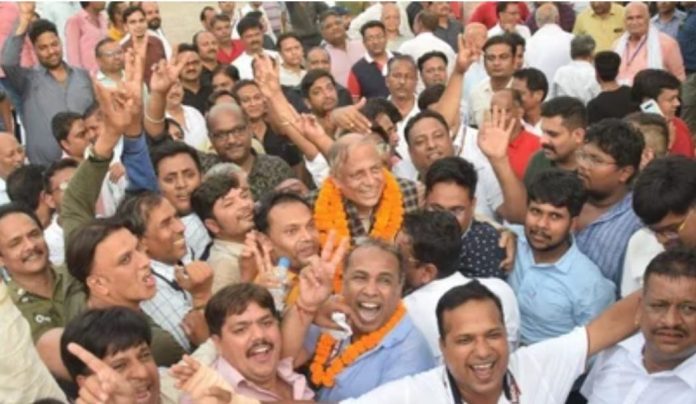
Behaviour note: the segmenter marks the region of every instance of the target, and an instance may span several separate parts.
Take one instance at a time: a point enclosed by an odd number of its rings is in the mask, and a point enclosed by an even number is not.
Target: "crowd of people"
[[[217,8],[200,5],[200,28],[187,43],[171,43],[157,2],[2,2],[0,10],[0,272],[0,403],[122,404],[306,402],[443,404],[696,403],[696,3],[538,2],[372,2],[218,2]]]

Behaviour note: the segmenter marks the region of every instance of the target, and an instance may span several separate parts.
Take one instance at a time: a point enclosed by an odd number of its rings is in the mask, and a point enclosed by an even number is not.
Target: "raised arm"
[[[7,38],[2,50],[2,67],[6,74],[8,80],[17,92],[22,92],[25,87],[29,70],[21,67],[21,54],[25,39],[25,35],[34,14],[35,3],[31,2],[19,2],[20,15],[14,35]]]
[[[507,151],[514,126],[514,122],[510,121],[506,127],[507,113],[495,106],[490,116],[485,118],[478,135],[478,146],[488,159],[500,184],[503,194],[503,204],[496,209],[497,213],[506,220],[513,223],[523,223],[526,214],[527,200],[527,195],[525,186],[516,176],[509,161]]]
[[[184,60],[173,55],[169,62],[163,59],[156,63],[153,67],[153,71],[150,80],[150,91],[148,101],[145,107],[145,113],[144,126],[146,134],[151,137],[155,138],[161,135],[164,131],[166,100],[166,96],[170,89],[178,80],[179,74],[184,66]]]
[[[640,300],[641,289],[620,300],[611,306],[587,325],[588,341],[588,358],[628,337],[637,331],[638,327],[635,320]]]

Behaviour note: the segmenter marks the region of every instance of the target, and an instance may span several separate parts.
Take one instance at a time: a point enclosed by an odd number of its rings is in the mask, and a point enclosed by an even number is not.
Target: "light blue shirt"
[[[394,380],[434,368],[436,364],[427,342],[421,332],[416,327],[407,313],[397,326],[388,334],[384,338],[379,345],[361,356],[336,377],[334,387],[318,390],[317,401],[325,401],[336,402],[346,399],[360,396],[377,387]],[[304,346],[308,353],[313,354],[321,329],[312,325],[305,340]]]
[[[604,276],[613,282],[618,292],[620,288],[625,255],[629,240],[636,231],[644,226],[632,208],[632,193],[629,193],[600,217],[575,234],[575,240],[580,251],[593,261],[599,268]]]
[[[686,12],[682,11],[676,8],[675,11],[671,19],[667,22],[661,22],[659,14],[657,14],[651,18],[651,21],[655,26],[659,30],[675,39],[676,39],[680,26],[686,18]]]
[[[533,252],[521,226],[513,226],[513,230],[517,235],[517,250],[514,269],[508,280],[518,299],[521,318],[521,342],[527,345],[565,334],[571,331],[576,327],[585,325],[615,301],[615,288],[612,282],[605,278],[597,266],[578,249],[574,240],[568,250],[557,262],[537,264],[534,259]]]

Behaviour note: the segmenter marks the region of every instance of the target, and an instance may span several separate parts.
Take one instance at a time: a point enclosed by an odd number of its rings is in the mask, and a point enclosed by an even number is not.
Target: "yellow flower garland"
[[[320,241],[323,246],[330,231],[335,230],[338,241],[344,238],[352,241],[347,216],[340,191],[330,176],[323,184],[315,204],[314,215],[315,224],[320,234]],[[398,183],[393,175],[388,170],[384,169],[383,173],[385,181],[385,185],[382,196],[374,216],[374,224],[369,234],[372,237],[387,241],[393,241],[401,227],[404,212],[402,194]],[[334,289],[336,293],[340,292],[342,283],[342,268],[338,267],[334,275]]]
[[[310,366],[311,380],[314,385],[318,387],[333,387],[335,383],[335,379],[344,369],[348,367],[363,354],[375,348],[382,340],[401,320],[407,311],[401,302],[392,316],[384,325],[374,332],[364,335],[354,342],[349,345],[337,356],[329,363],[327,362],[337,341],[329,334],[325,333],[320,336],[317,346],[314,358]]]

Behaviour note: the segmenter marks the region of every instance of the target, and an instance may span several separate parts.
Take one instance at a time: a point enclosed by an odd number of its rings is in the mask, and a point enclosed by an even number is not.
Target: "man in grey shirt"
[[[30,25],[29,35],[40,65],[30,69],[20,67],[20,55],[23,43],[34,14],[34,3],[22,3],[20,7],[20,16],[14,36],[9,37],[4,45],[2,55],[2,64],[8,83],[21,96],[22,108],[22,120],[26,133],[26,152],[31,163],[47,165],[61,158],[61,149],[53,137],[51,127],[51,120],[57,112],[72,111],[82,114],[94,101],[91,81],[87,72],[67,65],[63,60],[63,49],[54,24],[46,20],[39,20]]]

